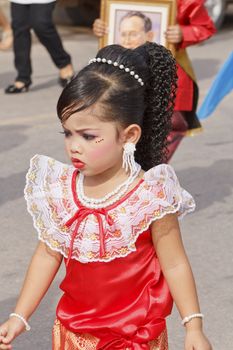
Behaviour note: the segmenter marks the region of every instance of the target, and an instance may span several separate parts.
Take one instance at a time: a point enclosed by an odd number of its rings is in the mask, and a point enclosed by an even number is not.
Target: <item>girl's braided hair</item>
[[[105,58],[129,68],[135,72],[144,82],[143,87],[133,76],[113,65],[96,62],[84,67],[78,74],[64,89],[59,99],[57,106],[57,113],[62,122],[66,120],[74,113],[85,109],[93,105],[97,102],[102,106],[103,120],[110,121],[118,121],[124,128],[135,123],[141,126],[142,130],[142,135],[137,147],[135,156],[138,163],[146,170],[166,160],[166,151],[167,137],[170,130],[171,122],[171,117],[173,112],[176,86],[176,63],[171,53],[167,49],[160,45],[153,43],[147,43],[133,50],[124,48],[118,45],[110,45],[105,47],[99,51],[96,57]]]

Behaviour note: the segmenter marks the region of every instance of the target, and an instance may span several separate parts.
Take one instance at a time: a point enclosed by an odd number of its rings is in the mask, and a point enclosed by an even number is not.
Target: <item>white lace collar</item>
[[[170,165],[164,164],[155,167],[146,172],[142,181],[116,204],[104,210],[96,211],[81,207],[77,197],[73,197],[72,188],[72,177],[74,179],[75,168],[45,156],[37,155],[32,158],[27,176],[27,181],[25,189],[25,197],[28,206],[28,210],[33,217],[34,225],[38,232],[39,239],[46,243],[50,248],[59,252],[67,259],[72,245],[72,250],[70,257],[84,263],[95,261],[107,262],[119,257],[123,257],[136,250],[135,243],[139,235],[148,229],[151,223],[169,213],[178,212],[179,217],[195,209],[195,205],[192,196],[180,187],[178,180],[173,169]],[[76,227],[77,233],[73,236],[74,240],[72,244],[72,236]]]

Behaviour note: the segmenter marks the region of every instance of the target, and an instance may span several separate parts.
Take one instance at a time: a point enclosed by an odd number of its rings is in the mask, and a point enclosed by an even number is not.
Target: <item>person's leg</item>
[[[191,111],[185,111],[183,112],[185,117],[185,119],[188,125],[188,129],[186,134],[189,136],[192,136],[201,131],[202,131],[202,126],[200,122],[196,113],[197,106],[198,102],[199,94],[199,90],[197,85],[194,81],[193,84],[193,106]]]
[[[30,55],[31,47],[31,39],[30,28],[29,15],[30,5],[24,5],[15,3],[11,3],[12,26],[14,37],[14,49],[15,65],[17,72],[16,82],[21,82],[27,85],[31,80],[31,74],[32,72]]]
[[[178,111],[174,111],[173,113],[171,123],[172,121],[172,129],[169,134],[167,140],[167,146],[168,152],[167,157],[167,161],[169,161],[173,155],[187,131],[188,127],[188,126],[185,120],[182,112]]]
[[[1,9],[0,12],[0,27],[2,27],[3,31],[8,30],[12,29],[11,28],[10,24],[8,20],[2,11]]]
[[[45,4],[35,4],[31,5],[31,9],[30,14],[31,25],[39,39],[41,43],[45,46],[49,53],[54,63],[60,71],[60,78],[70,78],[74,75],[73,69],[71,63],[71,58],[69,54],[65,51],[62,44],[61,39],[57,31],[53,22],[52,15],[55,6],[55,2]]]
[[[172,117],[171,121],[172,125],[172,131],[174,131],[183,135],[184,135],[188,128],[188,125],[186,121],[182,112],[178,111],[174,111]]]
[[[10,23],[2,11],[1,9],[0,12],[0,27],[2,27],[2,34],[0,44],[0,50],[5,50],[9,49],[12,45],[13,41],[13,36],[11,27]]]

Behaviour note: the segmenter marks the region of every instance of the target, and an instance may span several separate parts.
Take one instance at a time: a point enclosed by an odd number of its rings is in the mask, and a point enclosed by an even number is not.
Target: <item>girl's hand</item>
[[[185,340],[185,350],[212,350],[212,347],[208,340],[205,336],[202,330],[187,330]]]
[[[25,326],[23,322],[21,320],[14,317],[11,318],[0,326],[0,348],[1,350],[5,350],[12,349],[12,347],[11,342],[20,334],[25,331]]]
[[[93,30],[94,34],[98,37],[102,37],[106,34],[108,34],[108,29],[105,23],[106,22],[104,22],[100,19],[96,19],[93,24]]]
[[[172,44],[178,44],[183,41],[183,36],[181,28],[177,23],[177,25],[171,26],[168,27],[165,33],[165,36],[168,42]]]

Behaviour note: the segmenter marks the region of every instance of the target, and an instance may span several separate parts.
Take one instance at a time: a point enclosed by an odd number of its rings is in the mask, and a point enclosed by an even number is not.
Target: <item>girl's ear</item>
[[[130,142],[135,144],[136,145],[139,140],[141,136],[141,127],[137,124],[132,124],[128,126],[128,127],[123,130],[122,137],[123,143],[125,143]]]

